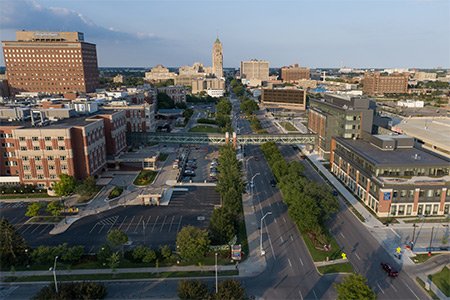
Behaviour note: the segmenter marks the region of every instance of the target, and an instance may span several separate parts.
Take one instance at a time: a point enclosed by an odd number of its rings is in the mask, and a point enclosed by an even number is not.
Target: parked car
[[[381,262],[381,265],[384,270],[388,275],[389,277],[393,277],[393,278],[397,277],[399,273],[397,273],[399,272],[395,270],[387,263],[385,263]]]
[[[273,178],[270,182],[270,183],[272,187],[276,187],[276,182]]]

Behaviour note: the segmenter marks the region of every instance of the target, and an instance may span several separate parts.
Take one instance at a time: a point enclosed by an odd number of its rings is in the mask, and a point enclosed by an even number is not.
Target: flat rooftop
[[[443,149],[450,150],[450,118],[446,117],[415,117],[404,119],[398,124],[394,128],[394,130],[397,129],[403,133],[411,136],[421,140],[425,142]]]
[[[396,166],[425,166],[450,167],[450,160],[446,160],[417,148],[399,148],[392,150],[382,150],[365,140],[360,139],[356,140],[346,139],[339,137],[335,137],[336,141],[346,146],[349,150],[354,152],[373,164],[378,167],[383,166],[395,167]]]

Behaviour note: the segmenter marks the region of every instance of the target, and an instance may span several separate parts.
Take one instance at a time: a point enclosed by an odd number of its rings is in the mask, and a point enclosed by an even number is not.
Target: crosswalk
[[[0,286],[0,299],[7,299],[18,287],[19,286]]]

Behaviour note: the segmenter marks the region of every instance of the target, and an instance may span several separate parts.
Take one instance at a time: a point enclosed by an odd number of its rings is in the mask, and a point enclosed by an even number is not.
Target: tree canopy
[[[15,229],[13,225],[9,223],[6,219],[2,218],[0,221],[0,262],[2,267],[7,267],[19,265],[23,264],[27,259],[27,251],[28,247],[23,237],[18,234]]]
[[[178,286],[177,291],[178,297],[182,300],[197,300],[208,299],[209,297],[209,292],[207,287],[206,284],[205,284],[198,280],[180,280]]]
[[[72,176],[65,174],[60,174],[59,177],[60,180],[54,184],[53,188],[56,194],[57,195],[61,197],[62,196],[67,196],[74,192],[76,186],[76,182],[73,176]]]
[[[341,283],[335,285],[338,295],[337,300],[376,300],[376,295],[367,284],[366,278],[359,274],[351,274],[345,278]]]
[[[193,261],[202,258],[206,254],[209,249],[210,242],[207,231],[197,228],[193,226],[187,226],[183,227],[177,235],[176,242],[177,247],[180,257],[188,261]]]

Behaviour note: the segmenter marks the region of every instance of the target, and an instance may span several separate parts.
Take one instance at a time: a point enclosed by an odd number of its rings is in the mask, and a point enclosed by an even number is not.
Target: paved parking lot
[[[145,244],[152,247],[156,247],[167,244],[174,247],[177,233],[185,226],[191,225],[203,228],[207,228],[211,214],[215,206],[220,204],[220,197],[213,187],[190,187],[188,192],[175,192],[168,206],[135,206],[121,207],[96,215],[84,218],[76,222],[65,232],[55,236],[49,235],[49,231],[53,228],[54,224],[24,224],[29,218],[25,217],[26,205],[22,207],[12,207],[5,208],[5,203],[0,209],[0,214],[9,220],[32,247],[43,245],[57,245],[63,243],[71,245],[84,245],[87,252],[94,252],[106,242],[107,233],[113,229],[119,229],[126,233],[133,245],[140,244]]]
[[[196,177],[184,177],[182,182],[189,182],[192,178],[192,182],[205,182],[205,180],[208,180],[210,171],[209,167],[213,158],[218,156],[218,151],[217,147],[209,146],[203,146],[198,148],[198,150],[192,149],[189,155],[189,159],[196,159],[197,167],[195,170]]]

